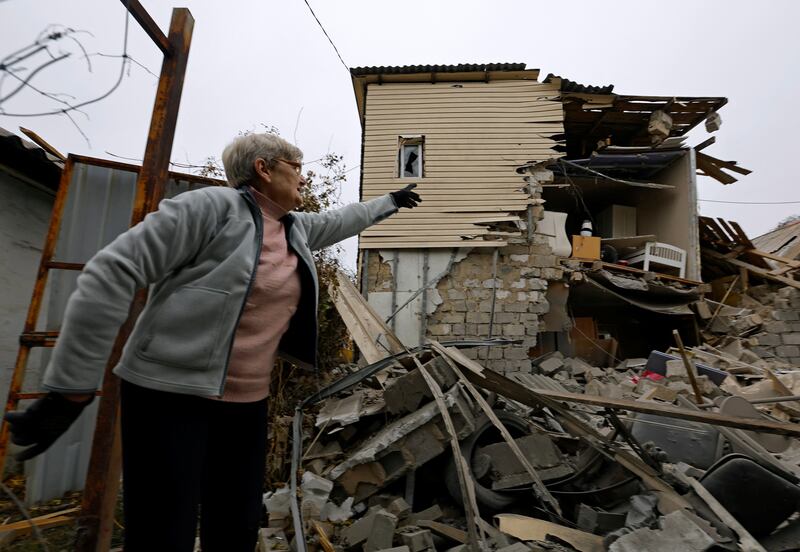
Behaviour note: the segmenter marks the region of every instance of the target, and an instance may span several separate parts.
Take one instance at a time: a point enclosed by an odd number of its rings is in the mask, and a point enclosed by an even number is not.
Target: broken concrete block
[[[269,514],[282,514],[287,516],[290,515],[290,504],[291,492],[289,486],[280,488],[273,492],[268,492],[264,494],[263,503]]]
[[[667,383],[667,388],[674,391],[678,394],[687,395],[693,394],[693,389],[690,384],[684,381],[673,381]]]
[[[688,377],[686,369],[683,361],[679,359],[673,360],[667,360],[665,364],[666,366],[666,371],[665,375],[669,378],[684,378]],[[696,374],[696,368],[695,371]]]
[[[651,383],[648,387],[646,392],[640,397],[640,400],[650,400],[655,399],[670,403],[674,402],[677,396],[677,392],[675,389],[671,389],[660,384]]]
[[[437,504],[419,512],[409,514],[403,522],[404,525],[412,525],[419,521],[436,521],[442,518],[444,514],[442,510]]]
[[[360,417],[360,411],[362,406],[363,394],[357,391],[348,397],[338,400],[334,399],[330,399],[326,401],[317,416],[315,424],[318,427],[332,423],[337,423],[342,426],[354,423],[358,421]]]
[[[563,369],[564,365],[563,359],[552,356],[544,360],[537,364],[542,374],[548,375],[552,375],[559,370]]]
[[[660,529],[656,530],[646,528],[638,529],[617,539],[609,548],[609,552],[640,552],[644,550],[651,552],[674,552],[679,550],[683,552],[703,552],[716,545],[715,541],[682,510],[677,510],[659,519]]]
[[[393,414],[402,414],[414,412],[423,404],[433,400],[433,396],[427,383],[419,370],[413,370],[407,374],[392,381],[384,392],[384,400],[388,411]],[[439,356],[425,365],[426,370],[440,386],[441,391],[451,388],[458,381],[457,377],[445,360]]]
[[[386,511],[379,511],[374,516],[369,536],[366,541],[363,548],[364,552],[375,552],[379,550],[391,547],[392,545],[397,522],[397,517]]]
[[[666,112],[662,110],[654,110],[649,119],[647,131],[655,140],[654,145],[659,143],[669,136],[673,124],[672,117]]]
[[[428,550],[435,550],[432,534],[430,530],[411,526],[407,526],[399,531],[398,535],[402,543],[409,548],[410,552],[422,552]]]
[[[737,339],[735,339],[723,347],[719,349],[723,354],[737,360],[740,359],[744,350],[741,341]]]
[[[305,465],[305,469],[317,475],[322,475],[325,470],[329,464],[321,459],[317,458],[309,461]]]
[[[405,499],[401,497],[398,497],[393,500],[387,504],[386,508],[389,512],[398,517],[398,519],[402,519],[408,516],[411,512],[411,506],[407,503]]]
[[[327,501],[334,483],[309,471],[303,473],[301,485],[302,495],[301,507],[305,518],[320,519],[320,514]]]
[[[585,372],[584,377],[587,382],[595,379],[604,377],[606,374],[604,370],[600,368],[596,367],[592,367],[592,368]]]
[[[585,387],[584,394],[618,399],[622,397],[622,390],[617,386],[603,383],[596,379],[592,379]]]
[[[569,475],[573,470],[564,464],[560,451],[546,434],[535,433],[515,440],[523,455],[537,471],[540,478],[544,481],[555,479]],[[500,442],[481,447],[476,451],[478,455],[487,455],[490,459],[493,482],[492,489],[503,489],[532,483],[532,479],[516,456],[512,452],[507,442]]]
[[[342,545],[349,550],[363,544],[363,552],[376,552],[383,549],[391,548],[395,529],[397,522],[397,518],[386,510],[380,509],[366,515],[342,531],[341,535]]]
[[[595,508],[585,504],[580,504],[578,509],[577,524],[578,528],[599,535],[604,535],[612,531],[619,529],[625,525],[626,513],[621,513],[607,512],[599,508]]]
[[[398,547],[388,548],[378,552],[410,552],[409,548],[406,546],[396,546]]]
[[[564,363],[570,373],[574,377],[583,375],[593,367],[586,362],[579,358],[569,358],[565,359]]]
[[[369,462],[352,467],[343,473],[337,480],[348,495],[355,496],[358,492],[359,486],[368,486],[376,489],[381,488],[386,480],[386,473],[382,465],[378,462]]]

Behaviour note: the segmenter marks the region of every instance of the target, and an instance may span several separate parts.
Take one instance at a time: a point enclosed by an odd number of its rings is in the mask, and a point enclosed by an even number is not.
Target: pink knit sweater
[[[276,359],[279,342],[289,326],[290,319],[297,309],[301,293],[301,286],[296,255],[288,247],[283,223],[279,219],[287,213],[279,205],[254,190],[254,194],[262,213],[264,227],[262,249],[258,267],[239,325],[236,331],[222,400],[232,402],[255,402],[268,396],[271,373]]]

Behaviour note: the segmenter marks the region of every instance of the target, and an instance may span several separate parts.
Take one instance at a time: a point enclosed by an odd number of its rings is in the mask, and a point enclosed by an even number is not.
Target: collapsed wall
[[[516,234],[507,238],[508,245],[501,247],[466,247],[457,249],[399,250],[374,250],[367,257],[367,275],[362,280],[362,290],[375,310],[385,319],[390,318],[389,326],[407,346],[415,346],[430,338],[441,341],[479,339],[494,337],[518,340],[516,344],[465,350],[474,359],[480,359],[488,367],[501,373],[531,372],[529,350],[537,344],[537,336],[541,329],[541,316],[550,310],[546,296],[548,281],[559,280],[563,277],[563,270],[552,250],[550,237],[536,231],[535,225],[543,216],[541,183],[552,179],[552,172],[532,167],[524,179],[531,201],[525,221],[520,221]]]

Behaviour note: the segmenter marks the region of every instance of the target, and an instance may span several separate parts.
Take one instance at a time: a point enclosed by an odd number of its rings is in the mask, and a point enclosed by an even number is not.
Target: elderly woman
[[[311,252],[356,234],[404,207],[413,208],[421,198],[409,187],[373,200],[324,213],[291,212],[301,205],[302,151],[280,138],[266,133],[237,137],[223,152],[223,162],[231,187],[211,187],[188,192],[161,203],[159,209],[99,252],[85,267],[67,307],[65,320],[42,386],[50,393],[25,411],[6,414],[15,444],[32,446],[18,455],[23,460],[39,454],[63,433],[92,399],[117,333],[136,290],[152,285],[148,301],[113,372],[121,378],[121,409],[126,552],[151,550],[192,551],[200,512],[200,535],[204,552],[253,552],[259,525],[267,439],[267,408],[271,370],[278,354],[313,366],[316,361],[318,280]]]

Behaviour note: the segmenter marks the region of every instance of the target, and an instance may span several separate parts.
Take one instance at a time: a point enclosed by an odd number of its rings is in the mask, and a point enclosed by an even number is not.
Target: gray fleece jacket
[[[127,342],[114,373],[131,383],[158,390],[204,396],[222,396],[234,334],[260,257],[263,227],[260,211],[247,187],[239,190],[223,187],[210,187],[188,192],[161,202],[158,210],[148,215],[142,222],[119,236],[86,264],[67,306],[61,331],[43,380],[45,390],[70,393],[83,393],[96,391],[119,328],[128,315],[128,308],[136,290],[151,286],[148,302]],[[298,255],[302,289],[300,304],[279,347],[282,354],[299,362],[312,365],[316,364],[318,280],[311,252],[353,236],[397,211],[390,194],[373,200],[322,213],[291,213],[284,218],[288,245]]]

